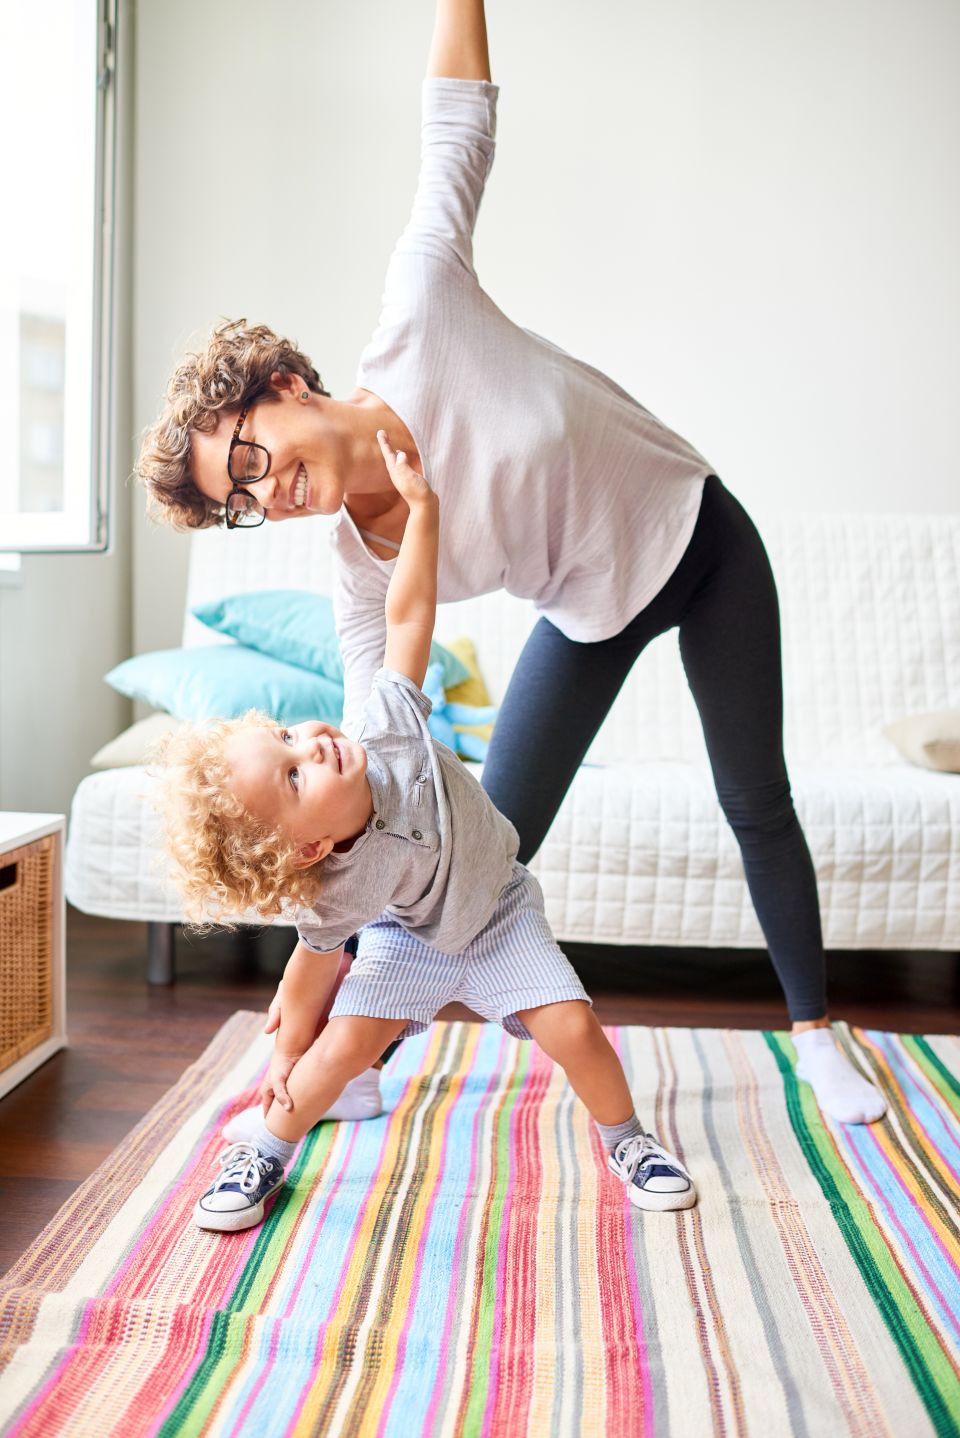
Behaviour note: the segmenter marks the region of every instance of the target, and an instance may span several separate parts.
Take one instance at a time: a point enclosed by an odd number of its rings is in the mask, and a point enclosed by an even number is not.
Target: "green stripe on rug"
[[[481,1434],[490,1383],[492,1342],[496,1308],[496,1280],[506,1192],[510,1176],[510,1153],[509,1132],[510,1122],[529,1069],[531,1043],[521,1043],[518,1050],[518,1061],[511,1084],[509,1101],[503,1104],[498,1118],[496,1140],[497,1182],[490,1196],[491,1219],[485,1239],[483,1273],[478,1305],[479,1310],[474,1345],[470,1393],[461,1431],[463,1435]]]
[[[333,1123],[323,1123],[309,1132],[301,1148],[297,1161],[288,1175],[286,1185],[277,1198],[271,1213],[271,1221],[261,1227],[254,1247],[226,1309],[233,1314],[244,1310],[256,1314],[260,1313],[267,1288],[274,1278],[281,1258],[292,1231],[309,1197],[311,1188],[318,1172],[323,1166],[338,1130]]]
[[[901,1039],[902,1044],[939,1093],[955,1116],[960,1117],[960,1085],[931,1047],[927,1039],[918,1035],[903,1035]]]
[[[209,1414],[220,1393],[220,1387],[215,1382],[218,1368],[223,1365],[224,1375],[228,1376],[242,1349],[244,1330],[248,1321],[246,1315],[228,1313],[221,1310],[214,1313],[203,1359],[197,1371],[173,1412],[158,1432],[164,1438],[195,1438],[202,1430]]]
[[[764,1037],[781,1071],[787,1110],[795,1135],[865,1283],[910,1374],[919,1395],[940,1438],[960,1438],[960,1425],[950,1407],[956,1392],[954,1372],[938,1345],[931,1339],[928,1326],[910,1290],[892,1260],[868,1207],[849,1180],[824,1125],[811,1086],[798,1082],[794,1070],[793,1046],[785,1032],[764,1031]]]
[[[196,1438],[202,1431],[235,1363],[241,1357],[251,1314],[242,1310],[259,1274],[265,1274],[264,1287],[274,1268],[264,1269],[264,1260],[269,1253],[277,1254],[276,1244],[282,1246],[309,1195],[309,1185],[299,1183],[319,1147],[324,1158],[333,1138],[336,1126],[324,1123],[307,1134],[284,1188],[277,1196],[269,1224],[261,1226],[254,1247],[226,1309],[214,1313],[204,1356],[176,1407],[158,1431],[156,1438]]]

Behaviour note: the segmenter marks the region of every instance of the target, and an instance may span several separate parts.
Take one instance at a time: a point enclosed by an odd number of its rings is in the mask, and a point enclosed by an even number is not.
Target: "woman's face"
[[[313,513],[335,514],[344,500],[344,479],[338,471],[335,448],[331,444],[312,392],[306,402],[300,398],[305,389],[301,381],[278,390],[276,400],[258,402],[248,410],[239,438],[265,447],[271,458],[266,476],[242,487],[264,507],[267,520],[276,521],[304,517]],[[209,432],[194,431],[191,440],[191,473],[199,491],[216,502],[224,505],[233,487],[227,468],[231,442],[240,410],[220,411],[216,428]],[[241,473],[241,451],[235,451],[234,473]]]

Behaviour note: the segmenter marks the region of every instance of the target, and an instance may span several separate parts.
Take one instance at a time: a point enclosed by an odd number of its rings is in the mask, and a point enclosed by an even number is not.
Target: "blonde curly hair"
[[[153,799],[161,818],[165,846],[187,918],[200,930],[215,924],[236,928],[235,916],[253,910],[266,920],[273,920],[291,907],[312,907],[321,892],[320,861],[304,869],[294,868],[299,846],[251,815],[231,790],[231,770],[226,758],[226,745],[231,736],[252,728],[274,728],[277,722],[258,710],[251,710],[238,719],[213,721],[207,724],[187,724],[165,736],[153,748],[149,762],[160,780]]]
[[[245,319],[224,322],[214,329],[203,352],[188,354],[170,377],[160,417],[144,433],[135,472],[148,492],[147,514],[184,531],[223,524],[225,507],[200,493],[191,474],[191,438],[193,431],[209,432],[216,428],[218,412],[278,399],[269,377],[275,372],[297,375],[314,393],[330,397],[310,359],[291,342],[280,337],[265,325],[248,326]]]

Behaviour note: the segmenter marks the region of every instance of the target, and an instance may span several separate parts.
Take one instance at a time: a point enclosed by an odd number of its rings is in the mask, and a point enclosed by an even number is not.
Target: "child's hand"
[[[301,1056],[285,1054],[275,1050],[268,1072],[260,1087],[260,1098],[265,1119],[274,1100],[278,1102],[282,1108],[289,1112],[293,1110],[294,1106],[286,1087],[286,1081]]]
[[[269,1034],[279,1029],[281,1021],[282,987],[282,978],[278,983],[276,992],[269,1005],[267,1019],[263,1032]]]
[[[390,445],[385,431],[379,429],[377,437],[388,473],[394,486],[410,507],[424,503],[437,503],[437,497],[428,484],[424,477],[412,468],[403,452],[395,452]]]

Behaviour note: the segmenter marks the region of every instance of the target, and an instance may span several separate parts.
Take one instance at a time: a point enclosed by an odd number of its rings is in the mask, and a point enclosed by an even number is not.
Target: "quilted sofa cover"
[[[883,725],[904,715],[960,706],[960,516],[821,515],[782,517],[763,527],[779,587],[783,626],[787,758],[795,800],[813,855],[821,897],[825,944],[831,948],[960,949],[960,776],[933,773],[904,763],[882,733]],[[674,633],[656,640],[639,660],[584,763],[532,868],[544,886],[548,915],[560,939],[617,943],[762,948],[763,940],[748,897],[737,848],[716,801],[695,709],[684,679]],[[79,909],[108,917],[175,922],[182,918],[175,893],[164,879],[144,769],[131,768],[95,773],[81,782],[73,801],[66,864],[66,895]],[[291,587],[330,591],[329,524],[317,517],[308,525],[267,525],[248,533],[199,532],[192,539],[187,605],[243,590]],[[499,698],[536,616],[527,603],[502,593],[440,607],[437,637],[472,636],[493,697]],[[184,644],[215,642],[187,613]]]

